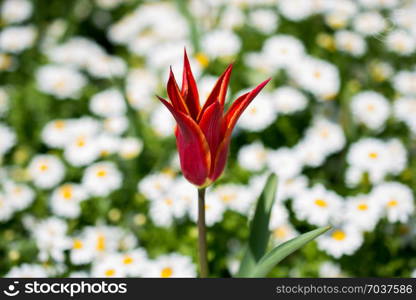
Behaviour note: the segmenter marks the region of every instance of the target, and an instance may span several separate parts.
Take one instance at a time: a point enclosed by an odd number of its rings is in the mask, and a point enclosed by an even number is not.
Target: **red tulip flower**
[[[160,97],[160,101],[167,107],[177,122],[175,132],[182,172],[186,179],[198,187],[206,187],[217,179],[223,172],[227,159],[232,131],[242,113],[270,79],[263,82],[251,91],[241,96],[234,101],[229,109],[224,114],[224,104],[232,68],[232,64],[227,68],[217,81],[202,108],[200,106],[198,90],[187,55],[185,50],[182,85],[180,90],[171,69],[167,85],[167,92],[170,102]]]

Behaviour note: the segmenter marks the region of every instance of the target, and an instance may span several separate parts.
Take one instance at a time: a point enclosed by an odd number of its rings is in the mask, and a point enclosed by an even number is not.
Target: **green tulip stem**
[[[198,252],[200,272],[200,278],[204,278],[208,277],[208,269],[207,248],[206,235],[205,212],[205,196],[206,188],[199,188],[198,191]]]

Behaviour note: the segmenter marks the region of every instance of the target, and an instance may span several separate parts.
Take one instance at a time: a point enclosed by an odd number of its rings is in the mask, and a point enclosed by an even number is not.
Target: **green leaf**
[[[272,208],[275,200],[277,185],[277,177],[275,174],[271,174],[268,178],[264,188],[257,202],[255,213],[250,225],[250,234],[248,243],[245,254],[241,263],[237,277],[245,277],[252,273],[255,267],[265,253],[269,240],[270,232],[268,227]]]
[[[327,226],[325,227],[319,228],[309,232],[305,233],[282,244],[276,247],[265,255],[259,262],[255,268],[252,273],[249,274],[249,277],[264,277],[282,260],[292,253],[319,236],[327,231],[332,227]]]

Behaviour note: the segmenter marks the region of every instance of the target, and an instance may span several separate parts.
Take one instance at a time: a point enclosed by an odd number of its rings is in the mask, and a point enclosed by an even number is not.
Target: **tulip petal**
[[[222,173],[225,167],[227,160],[231,138],[231,134],[234,127],[238,119],[250,103],[270,80],[270,78],[259,85],[254,89],[252,91],[241,96],[235,101],[227,112],[224,118],[225,125],[225,129],[221,129],[226,132],[221,133],[222,140],[219,146],[218,146],[216,154],[211,156],[213,160],[211,171],[209,177],[211,181],[215,181]]]
[[[216,83],[199,114],[198,118],[198,122],[202,117],[202,116],[207,108],[213,103],[217,100],[223,106],[225,101],[228,85],[230,78],[233,66],[231,63],[219,78]]]
[[[188,57],[185,48],[184,53],[184,60],[183,75],[181,92],[187,106],[189,110],[191,116],[195,121],[197,118],[199,113],[201,108],[200,109],[199,96],[197,86],[192,72]]]
[[[233,103],[227,112],[225,116],[225,120],[227,128],[226,130],[230,136],[232,131],[236,123],[241,115],[251,102],[258,94],[271,79],[271,77],[260,84],[250,92],[245,94],[241,96],[236,100]]]
[[[172,104],[174,108],[178,111],[182,112],[187,115],[189,115],[189,111],[183,98],[176,81],[171,67],[167,86],[167,93]]]
[[[216,154],[219,145],[222,139],[223,117],[223,108],[221,104],[217,101],[216,101],[208,107],[198,124],[204,134],[209,146],[212,158],[214,158]],[[212,159],[212,164],[214,161]]]
[[[211,171],[209,175],[209,179],[213,182],[223,173],[227,160],[228,156],[229,148],[231,137],[231,135],[227,135],[222,141],[218,147],[217,153],[213,157],[214,163],[213,161]]]
[[[168,102],[165,99],[158,97],[161,102],[170,110],[178,125],[176,132],[177,146],[179,154],[182,172],[185,178],[192,183],[198,186],[201,186],[207,183],[211,162],[211,156],[208,144],[203,133],[194,120],[189,116],[177,110]]]

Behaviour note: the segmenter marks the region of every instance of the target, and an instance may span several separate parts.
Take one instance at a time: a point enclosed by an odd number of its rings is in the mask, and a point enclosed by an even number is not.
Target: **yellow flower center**
[[[168,267],[166,267],[162,269],[160,275],[163,278],[168,278],[172,276],[173,272],[172,268]]]
[[[109,269],[105,271],[105,276],[110,277],[114,276],[116,272],[115,271],[114,269]]]
[[[332,238],[338,241],[341,241],[345,239],[346,237],[346,233],[341,230],[335,230],[332,234]]]
[[[374,111],[375,107],[373,104],[369,104],[368,106],[367,104],[367,110],[370,111]]]
[[[131,256],[125,256],[123,260],[123,264],[127,265],[132,264],[134,260],[133,259]]]
[[[85,138],[81,137],[77,139],[76,144],[78,147],[84,147],[86,144]]]
[[[378,157],[378,153],[374,152],[371,152],[368,154],[369,158],[373,159],[377,159]]]
[[[66,85],[65,81],[61,80],[57,81],[54,85],[55,89],[57,90],[61,90],[65,88],[66,86]]]
[[[320,132],[321,137],[323,138],[327,138],[329,135],[329,130],[327,128],[323,128]]]
[[[13,192],[15,195],[18,195],[22,193],[22,188],[17,186],[18,187],[14,187]]]
[[[321,199],[316,199],[314,202],[316,205],[323,208],[328,206],[327,202],[325,200]]]
[[[63,129],[65,126],[65,122],[61,120],[56,121],[54,123],[54,127],[57,129]]]
[[[234,194],[225,194],[221,196],[221,200],[225,203],[228,203],[232,201],[236,198],[236,195]]]
[[[110,155],[110,152],[107,150],[101,150],[100,153],[101,157],[105,157]]]
[[[173,200],[169,198],[167,198],[164,200],[166,205],[171,206],[172,206],[173,202]]]
[[[101,170],[98,170],[96,174],[98,176],[96,177],[101,177],[101,178],[106,176],[107,175],[107,171],[103,169],[99,169]]]
[[[394,207],[398,205],[398,201],[394,199],[391,199],[387,204],[388,207]]]
[[[262,161],[266,159],[267,158],[267,154],[266,151],[257,151],[256,156],[257,159]]]
[[[49,166],[47,164],[43,163],[39,165],[39,170],[42,172],[44,172],[48,170],[49,168]]]
[[[106,245],[105,237],[103,235],[99,235],[98,240],[97,238],[96,250],[100,251],[104,251],[106,246],[105,243]]]
[[[73,243],[73,249],[81,249],[83,248],[83,244],[81,240],[74,240]]]
[[[203,53],[198,53],[195,55],[195,59],[199,62],[201,66],[205,68],[206,67],[209,65],[209,60],[208,56]]]
[[[368,206],[369,205],[362,203],[357,206],[358,210],[359,210],[363,211],[368,210]]]
[[[66,186],[61,187],[60,191],[63,198],[67,200],[70,200],[71,199],[73,195],[72,186],[68,185],[64,185]]]
[[[274,230],[273,233],[276,238],[281,239],[285,238],[287,236],[287,232],[286,228],[282,226],[283,227],[280,227]]]

